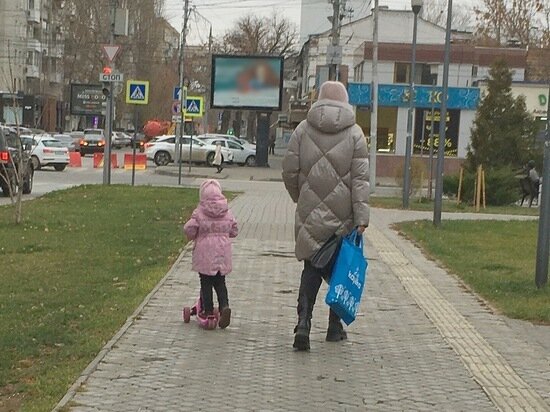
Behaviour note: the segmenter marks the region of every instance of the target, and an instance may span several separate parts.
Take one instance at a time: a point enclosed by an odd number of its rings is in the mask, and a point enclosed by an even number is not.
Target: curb
[[[225,174],[221,174],[218,176],[213,176],[209,174],[204,174],[184,173],[182,170],[182,178],[211,178],[215,177],[217,179],[227,179],[229,175]],[[175,172],[169,169],[164,169],[160,167],[156,167],[154,173],[157,174],[165,176],[169,176],[178,177],[179,175],[179,171]]]
[[[99,352],[96,357],[92,360],[76,380],[71,386],[63,397],[52,410],[52,412],[60,412],[74,397],[79,388],[87,381],[90,376],[97,368],[100,363],[132,325],[136,319],[157,292],[164,284],[168,278],[176,271],[176,267],[182,259],[192,248],[194,242],[188,242],[174,263],[168,271],[130,316],[129,316],[124,324]]]

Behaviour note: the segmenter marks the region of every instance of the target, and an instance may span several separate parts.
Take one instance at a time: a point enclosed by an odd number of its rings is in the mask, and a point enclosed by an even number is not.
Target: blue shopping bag
[[[366,272],[368,264],[366,259],[363,254],[363,237],[354,229],[350,234],[343,238],[341,246],[333,268],[329,286],[325,301],[338,316],[348,325],[354,321],[358,310],[366,278]]]

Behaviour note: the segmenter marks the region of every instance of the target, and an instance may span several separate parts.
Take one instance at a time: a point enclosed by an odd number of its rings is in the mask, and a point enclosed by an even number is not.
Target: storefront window
[[[413,150],[414,154],[428,154],[430,149],[431,144],[435,153],[437,153],[439,141],[439,131],[440,113],[437,109],[433,111],[433,117],[431,109],[415,109],[415,126]],[[460,110],[448,110],[446,122],[447,126],[446,130],[445,147],[445,156],[452,157],[457,157],[458,153],[458,140],[460,117]],[[433,125],[433,135],[432,132],[432,123]]]
[[[377,144],[377,152],[380,153],[396,153],[395,152],[397,117],[398,109],[395,107],[378,107]],[[357,109],[357,122],[362,128],[367,138],[370,138],[370,125],[371,115],[370,111],[363,109]]]

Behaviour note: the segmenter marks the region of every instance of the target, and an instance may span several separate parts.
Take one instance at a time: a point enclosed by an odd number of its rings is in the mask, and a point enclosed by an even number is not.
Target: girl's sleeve
[[[197,220],[198,214],[196,210],[192,213],[192,217],[188,220],[184,226],[184,231],[188,239],[193,240],[196,238],[198,233],[199,227],[198,218]]]
[[[233,238],[237,237],[238,233],[238,225],[236,220],[232,214],[231,215],[231,225],[229,233],[229,237],[232,238]]]

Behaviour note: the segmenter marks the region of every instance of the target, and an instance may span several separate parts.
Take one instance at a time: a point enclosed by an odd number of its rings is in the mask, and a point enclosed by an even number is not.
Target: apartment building
[[[61,63],[63,55],[63,32],[61,24],[61,11],[64,2],[60,0],[0,0],[0,80],[0,117],[6,123],[19,123],[52,131],[56,130],[62,123],[63,109],[62,101],[63,79],[63,68]]]

